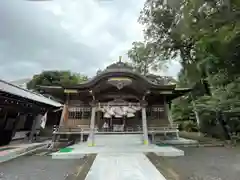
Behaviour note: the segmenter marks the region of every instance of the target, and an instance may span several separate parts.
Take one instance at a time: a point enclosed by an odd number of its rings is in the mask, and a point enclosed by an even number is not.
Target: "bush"
[[[187,132],[198,132],[198,130],[197,123],[190,120],[186,121],[183,121],[183,122],[179,124],[179,130],[183,130]]]

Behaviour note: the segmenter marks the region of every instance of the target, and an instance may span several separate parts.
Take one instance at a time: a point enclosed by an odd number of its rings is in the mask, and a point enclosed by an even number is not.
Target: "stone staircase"
[[[98,146],[104,146],[106,145],[113,146],[136,145],[143,144],[143,135],[141,134],[100,134],[102,135],[99,134],[95,135],[95,144]]]

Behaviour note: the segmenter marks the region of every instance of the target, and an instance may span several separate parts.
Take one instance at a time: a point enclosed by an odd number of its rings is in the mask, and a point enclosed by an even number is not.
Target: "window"
[[[164,107],[159,105],[160,106],[153,106],[149,108],[148,107],[147,115],[152,119],[161,119],[165,118],[165,114]]]
[[[90,112],[91,108],[89,107],[69,107],[68,111],[69,113],[69,117],[67,118],[72,119],[80,119],[78,120],[85,119],[90,119],[91,115],[91,110]]]

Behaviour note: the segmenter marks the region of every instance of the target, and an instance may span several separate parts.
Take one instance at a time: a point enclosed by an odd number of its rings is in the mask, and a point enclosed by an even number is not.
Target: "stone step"
[[[111,134],[109,135],[95,135],[95,144],[98,145],[120,145],[127,144],[125,145],[132,144],[130,145],[138,144],[142,144],[143,142],[143,138],[142,134],[120,134],[114,135],[116,134]]]

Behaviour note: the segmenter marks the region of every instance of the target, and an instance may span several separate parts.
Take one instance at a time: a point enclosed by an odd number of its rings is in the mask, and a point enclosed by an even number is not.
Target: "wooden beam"
[[[158,93],[163,94],[173,94],[173,92],[171,91],[161,91]]]
[[[27,111],[35,111],[39,112],[46,111],[44,110],[49,108],[44,108],[36,104],[28,102],[26,100],[19,98],[20,99],[16,99],[10,96],[9,97],[0,95],[0,107],[2,107],[6,109],[8,109],[12,111],[26,112]]]
[[[69,93],[67,94],[73,93],[74,94],[78,93],[78,90],[74,89],[66,89],[65,88],[64,93]]]

